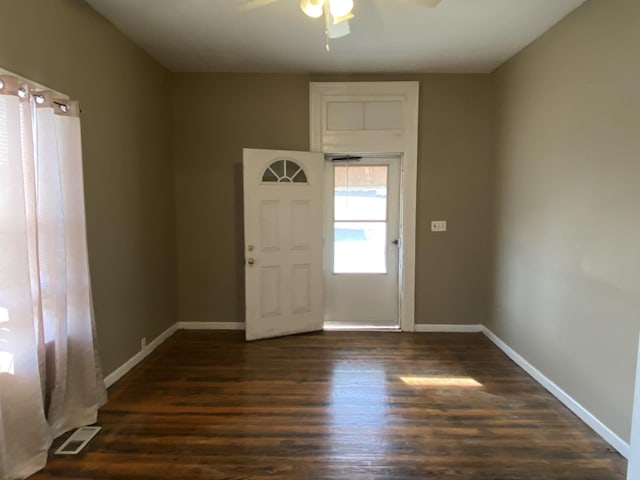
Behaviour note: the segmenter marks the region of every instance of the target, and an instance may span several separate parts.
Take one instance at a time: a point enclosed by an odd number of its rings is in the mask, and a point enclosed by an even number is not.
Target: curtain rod
[[[21,75],[0,67],[0,74],[13,76],[19,79],[23,82],[28,84],[31,89],[36,90],[46,90],[51,92],[57,97],[64,99],[70,99],[70,96],[48,87],[44,85],[34,81]]]

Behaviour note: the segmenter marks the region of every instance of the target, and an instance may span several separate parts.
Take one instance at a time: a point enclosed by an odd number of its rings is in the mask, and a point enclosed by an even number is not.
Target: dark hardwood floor
[[[98,417],[103,429],[79,457],[51,456],[48,467],[32,479],[316,479],[623,479],[627,462],[560,403],[480,334],[429,334],[346,332],[330,332],[245,343],[241,332],[180,331],[110,390],[110,400]]]

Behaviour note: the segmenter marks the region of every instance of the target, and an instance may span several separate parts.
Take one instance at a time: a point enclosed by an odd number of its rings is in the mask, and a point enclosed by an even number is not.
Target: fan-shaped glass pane
[[[285,176],[285,162],[284,160],[280,160],[275,162],[270,165],[270,168],[279,178]]]
[[[265,182],[277,182],[279,178],[275,175],[273,171],[268,168],[266,169],[263,175],[262,181]]]
[[[295,175],[293,178],[293,182],[296,183],[307,183],[307,179],[306,175],[302,169],[300,169]]]
[[[290,161],[292,160],[287,160],[287,177],[292,178],[300,168],[300,166],[295,162]]]

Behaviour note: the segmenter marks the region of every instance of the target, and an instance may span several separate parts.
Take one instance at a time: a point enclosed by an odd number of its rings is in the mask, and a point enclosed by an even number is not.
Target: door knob
[[[249,258],[248,257],[247,262],[249,265],[253,265],[255,262],[254,258]]]
[[[391,243],[397,246],[399,245],[399,241],[400,240],[396,239],[391,242]]]

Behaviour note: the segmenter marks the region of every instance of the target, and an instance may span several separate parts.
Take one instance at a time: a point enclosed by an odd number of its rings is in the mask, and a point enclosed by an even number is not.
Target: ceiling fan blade
[[[239,9],[243,11],[253,10],[264,7],[277,2],[280,0],[243,0],[240,2]]]
[[[416,0],[414,1],[420,5],[431,8],[433,8],[437,6],[441,3],[442,0]]]

